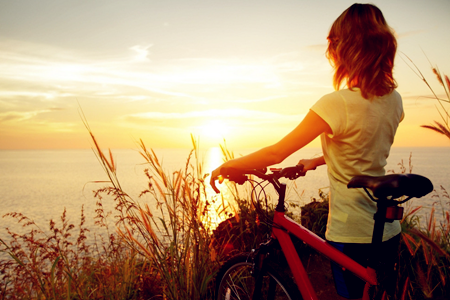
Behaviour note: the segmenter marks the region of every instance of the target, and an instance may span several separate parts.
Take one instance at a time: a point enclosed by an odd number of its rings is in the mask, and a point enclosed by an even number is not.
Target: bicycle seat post
[[[383,237],[384,227],[387,220],[386,219],[386,214],[388,205],[387,204],[387,199],[378,199],[377,204],[377,211],[374,216],[374,227],[372,239],[372,243],[375,247],[375,248],[380,245],[381,245]]]

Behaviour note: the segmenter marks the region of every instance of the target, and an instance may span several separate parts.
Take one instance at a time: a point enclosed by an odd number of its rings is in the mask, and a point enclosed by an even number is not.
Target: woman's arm
[[[219,177],[221,168],[225,167],[228,168],[230,167],[244,169],[257,169],[280,163],[286,158],[309,143],[322,133],[325,132],[330,133],[332,132],[328,124],[314,112],[310,110],[301,123],[296,128],[277,143],[259,150],[248,155],[231,160],[225,163],[211,173],[211,183]]]

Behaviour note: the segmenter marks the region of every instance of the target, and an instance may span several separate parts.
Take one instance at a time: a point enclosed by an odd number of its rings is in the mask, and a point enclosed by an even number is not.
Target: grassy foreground
[[[267,212],[264,203],[250,201],[251,196],[240,195],[238,190],[234,188],[235,202],[231,205],[219,198],[212,199],[207,193],[207,177],[199,161],[198,147],[193,139],[194,147],[185,164],[179,170],[169,174],[164,171],[155,153],[140,142],[140,153],[148,167],[143,174],[149,180],[139,199],[132,199],[121,187],[116,175],[116,165],[111,152],[104,154],[91,132],[94,143],[94,151],[109,178],[109,185],[94,192],[97,203],[95,223],[103,234],[92,234],[85,224],[85,215],[82,207],[80,221],[77,225],[69,223],[64,211],[58,222],[51,220],[48,229],[42,230],[31,220],[19,213],[8,213],[4,217],[14,218],[27,229],[23,235],[7,231],[8,238],[2,241],[0,268],[0,299],[214,299],[214,277],[224,259],[235,251],[250,248],[263,240],[271,227],[263,221],[274,211],[269,208]],[[450,234],[449,197],[444,189],[436,193],[436,202],[425,223],[416,214],[422,207],[408,207],[402,223],[402,239],[398,272],[397,299],[427,299],[439,297],[450,298]],[[302,216],[292,216],[317,233],[323,235],[328,211],[326,194],[321,194],[318,200],[302,209]],[[226,221],[215,230],[211,229],[212,215]],[[103,201],[114,201],[115,208],[112,214],[104,210]],[[232,154],[224,149],[225,159],[231,158]],[[442,215],[439,222],[435,219],[438,213]],[[156,203],[151,208],[147,203]]]

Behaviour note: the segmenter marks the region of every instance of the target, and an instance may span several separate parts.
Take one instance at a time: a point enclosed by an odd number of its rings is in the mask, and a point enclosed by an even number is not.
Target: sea
[[[94,152],[88,148],[87,150],[0,150],[0,238],[6,241],[9,237],[8,231],[22,233],[26,228],[8,213],[19,213],[31,220],[43,231],[48,230],[50,221],[61,222],[61,217],[64,211],[68,221],[79,226],[82,207],[86,218],[86,226],[95,230],[94,219],[96,204],[95,191],[107,185],[108,178]],[[419,213],[424,223],[431,212],[431,206],[435,206],[438,220],[442,220],[442,209],[449,211],[450,206],[446,191],[450,189],[450,148],[443,147],[435,148],[430,147],[412,148],[394,147],[388,160],[386,171],[400,173],[403,165],[404,171],[426,176],[431,180],[435,188],[434,192],[420,199],[412,199],[411,206],[423,206]],[[139,194],[149,186],[144,170],[148,167],[137,149],[117,149],[111,151],[117,167],[117,175],[124,191],[138,201],[147,202],[150,207],[156,205],[148,198],[140,198]],[[310,202],[312,198],[318,198],[319,189],[327,191],[328,184],[326,166],[322,166],[295,181],[296,192],[288,196],[302,205]],[[167,173],[184,169],[191,151],[187,149],[153,149]],[[222,162],[222,156],[219,147],[199,151],[198,158],[203,164],[204,172],[208,173]],[[285,160],[280,166],[294,165],[302,158],[311,158],[322,154],[320,148],[304,148]],[[235,157],[249,153],[251,149],[233,151]],[[113,209],[112,201],[104,201],[105,209]],[[214,197],[212,190],[208,189],[208,196]],[[191,157],[191,164],[196,159]]]

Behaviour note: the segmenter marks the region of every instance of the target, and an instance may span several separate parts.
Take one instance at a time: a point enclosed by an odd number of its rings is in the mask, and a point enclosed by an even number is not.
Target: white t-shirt
[[[370,243],[372,239],[374,221],[373,217],[376,211],[376,205],[367,195],[363,189],[348,189],[347,184],[351,178],[357,175],[363,175],[380,176],[385,175],[385,165],[399,123],[403,117],[403,109],[401,96],[395,91],[387,95],[369,100],[363,98],[359,90],[355,87],[353,91],[346,89],[334,92],[321,98],[311,109],[321,117],[331,128],[332,134],[322,134],[321,138],[324,158],[328,168],[328,175],[330,182],[330,207],[327,225],[326,238],[331,241],[347,243]],[[383,241],[387,240],[400,233],[401,229],[398,220],[391,223],[386,223],[384,232]]]

